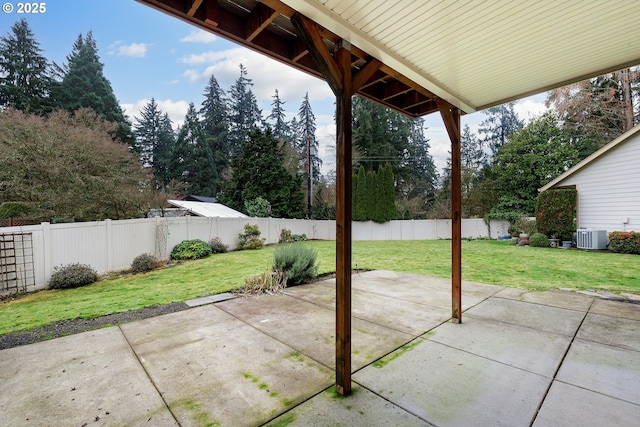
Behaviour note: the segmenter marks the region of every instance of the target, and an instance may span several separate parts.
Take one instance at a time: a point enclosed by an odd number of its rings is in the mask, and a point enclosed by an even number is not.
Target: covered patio
[[[335,327],[336,390],[343,395],[351,392],[352,356],[351,213],[352,136],[351,97],[356,94],[412,117],[435,113],[441,115],[451,141],[452,228],[451,318],[454,323],[462,323],[460,116],[593,76],[640,64],[640,45],[634,42],[640,38],[640,3],[633,1],[572,0],[568,1],[545,0],[533,2],[432,0],[423,2],[371,0],[137,0],[171,15],[325,80],[336,96],[336,298]]]
[[[533,426],[636,426],[640,411],[640,305],[562,291],[539,292],[464,281],[464,325],[450,323],[450,282],[444,279],[386,271],[373,271],[353,275],[353,376],[349,398],[335,392],[336,363],[334,357],[335,279],[287,289],[282,295],[230,299],[216,302],[210,297],[189,302],[194,308],[163,316],[0,351],[0,424],[13,426],[90,425],[217,426],[458,426],[481,425]]]

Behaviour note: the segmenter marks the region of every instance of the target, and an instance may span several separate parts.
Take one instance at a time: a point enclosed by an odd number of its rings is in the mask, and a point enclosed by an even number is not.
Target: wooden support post
[[[460,117],[459,110],[442,101],[438,101],[438,107],[441,114],[451,142],[451,197],[452,237],[452,321],[455,323],[462,323],[462,306],[461,263],[462,253],[461,249],[462,239],[462,199],[461,176],[461,150]]]

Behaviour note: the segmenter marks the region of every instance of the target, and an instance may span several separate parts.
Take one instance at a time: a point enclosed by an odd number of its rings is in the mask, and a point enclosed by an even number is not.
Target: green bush
[[[550,245],[549,240],[547,236],[541,233],[535,233],[529,237],[529,245],[533,247],[549,247]]]
[[[536,203],[537,231],[550,237],[554,236],[559,239],[568,241],[572,239],[573,233],[575,230],[575,216],[577,200],[577,189],[555,189],[541,192],[538,196]]]
[[[9,218],[24,217],[29,215],[33,210],[32,206],[26,203],[20,202],[2,202],[0,205],[0,217],[5,219]]]
[[[634,254],[640,254],[640,233],[631,231],[627,232],[617,231],[609,233],[609,249],[617,253]]]
[[[184,240],[173,248],[171,252],[171,258],[179,260],[193,260],[205,257],[211,253],[211,248],[208,243],[198,239],[191,240]]]
[[[97,273],[91,266],[78,263],[74,263],[59,267],[54,267],[54,271],[49,280],[49,288],[54,289],[61,289],[81,287],[96,282],[98,277]]]
[[[138,273],[147,272],[152,270],[158,267],[159,263],[158,259],[153,255],[148,253],[144,253],[134,258],[131,265],[131,271],[134,273]]]
[[[287,285],[298,285],[309,281],[317,277],[318,273],[318,265],[316,264],[317,252],[310,247],[295,243],[293,244],[285,244],[277,246],[274,252],[273,265],[272,270],[275,272],[283,272],[286,278]]]
[[[291,230],[284,228],[280,231],[280,235],[278,243],[292,243],[294,240]]]
[[[255,225],[246,224],[244,227],[244,233],[239,234],[239,241],[238,250],[251,249],[257,249],[263,247],[265,239],[260,237],[261,233],[257,224]]]
[[[534,234],[536,230],[536,221],[523,216],[516,221],[514,225],[516,229],[517,229],[519,233],[524,233],[530,235]]]
[[[218,253],[226,253],[228,249],[228,246],[223,243],[219,237],[215,237],[209,241],[209,245],[211,248],[211,253],[215,254]]]

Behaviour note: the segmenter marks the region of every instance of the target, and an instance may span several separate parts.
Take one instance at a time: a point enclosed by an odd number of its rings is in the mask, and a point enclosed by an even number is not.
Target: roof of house
[[[205,217],[228,217],[226,218],[238,217],[247,218],[248,216],[227,206],[219,203],[212,203],[191,201],[171,200],[167,200],[170,204],[187,210],[195,215]]]
[[[595,152],[548,183],[539,189],[540,192],[547,190],[556,186],[568,178],[603,156],[614,148],[629,140],[640,131],[640,125],[637,125],[615,139]]]
[[[204,202],[209,203],[217,203],[217,201],[215,197],[211,197],[195,195],[189,195],[183,200],[188,201]]]
[[[312,58],[299,28],[305,27],[318,43],[324,43],[328,56],[339,46],[349,46],[352,73],[359,83],[357,94],[415,118],[438,111],[437,100],[443,100],[467,113],[483,109],[605,73],[640,64],[640,29],[640,2],[636,0],[563,0],[509,1],[503,0],[463,1],[441,0],[417,1],[360,0],[137,0],[211,32],[320,78],[325,75]]]

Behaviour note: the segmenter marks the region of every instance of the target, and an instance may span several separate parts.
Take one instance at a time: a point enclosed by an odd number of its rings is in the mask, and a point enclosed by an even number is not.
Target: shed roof
[[[629,130],[581,161],[539,189],[540,192],[550,189],[560,184],[569,177],[573,175],[598,159],[610,151],[614,148],[627,141],[640,132],[640,125],[637,125]]]
[[[226,218],[239,217],[246,218],[248,216],[227,206],[219,203],[212,203],[192,201],[174,200],[167,200],[170,204],[187,210],[195,215],[205,217],[228,217]]]
[[[357,72],[376,60],[375,69],[357,93],[381,104],[414,117],[438,111],[435,101],[440,98],[468,113],[608,72],[640,64],[640,3],[636,0],[547,0],[527,1],[494,0],[474,1],[431,0],[427,1],[395,0],[138,0],[313,75],[322,76],[290,18],[298,12],[319,25],[321,37],[331,51],[338,42],[345,41],[352,45],[351,67]]]

